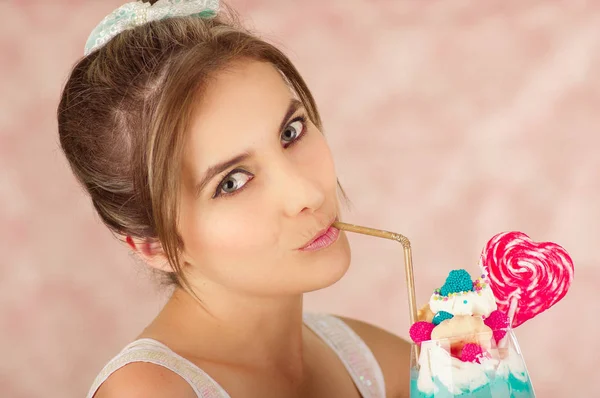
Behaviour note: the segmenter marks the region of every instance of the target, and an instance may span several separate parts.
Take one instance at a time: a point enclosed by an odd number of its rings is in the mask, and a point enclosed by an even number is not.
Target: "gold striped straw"
[[[341,230],[387,239],[394,240],[402,244],[404,252],[404,257],[405,273],[407,288],[409,307],[409,312],[411,325],[417,321],[417,312],[412,259],[411,245],[409,239],[400,234],[376,229],[339,222],[335,222],[333,226]]]

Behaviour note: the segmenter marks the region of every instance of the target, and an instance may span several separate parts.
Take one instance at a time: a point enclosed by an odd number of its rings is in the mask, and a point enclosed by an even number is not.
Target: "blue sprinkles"
[[[469,274],[466,270],[463,269],[451,270],[445,282],[445,283],[440,289],[440,294],[443,296],[447,296],[451,293],[456,293],[472,291],[473,289],[473,282]]]

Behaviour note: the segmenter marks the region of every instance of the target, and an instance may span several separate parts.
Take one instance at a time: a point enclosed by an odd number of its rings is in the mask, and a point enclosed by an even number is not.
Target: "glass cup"
[[[411,359],[411,375],[410,398],[535,398],[534,392],[525,363],[513,331],[509,329],[503,337],[497,334],[496,338],[502,337],[497,344],[491,333],[477,333],[444,339],[424,341],[419,345],[413,344]]]

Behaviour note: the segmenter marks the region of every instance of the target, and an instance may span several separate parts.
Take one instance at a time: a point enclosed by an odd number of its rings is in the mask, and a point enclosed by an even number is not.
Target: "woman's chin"
[[[349,268],[351,259],[351,253],[348,241],[345,234],[340,234],[339,239],[331,246],[321,250],[309,253],[311,258],[304,271],[304,279],[309,285],[305,291],[308,292],[322,289],[330,286],[336,283],[345,275]]]

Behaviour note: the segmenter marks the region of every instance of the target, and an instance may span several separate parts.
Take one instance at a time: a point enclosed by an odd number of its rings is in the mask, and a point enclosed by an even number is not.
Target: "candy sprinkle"
[[[451,270],[444,284],[440,289],[441,296],[448,296],[454,293],[467,292],[473,290],[473,282],[469,274],[466,270],[463,269]]]

